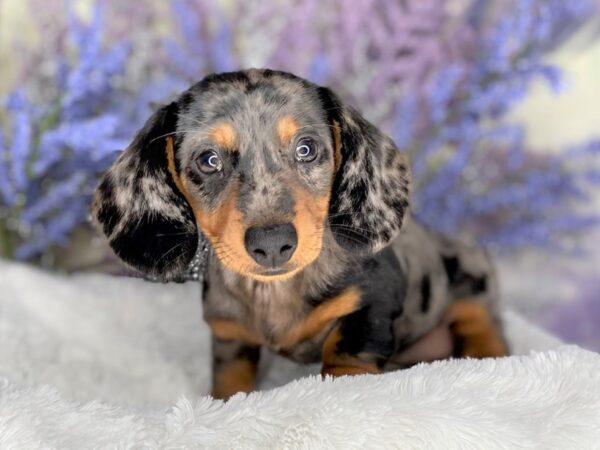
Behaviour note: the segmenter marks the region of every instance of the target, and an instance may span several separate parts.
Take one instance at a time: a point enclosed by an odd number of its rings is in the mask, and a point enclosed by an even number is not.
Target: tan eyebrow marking
[[[292,137],[295,135],[299,128],[298,124],[294,118],[290,116],[284,116],[280,118],[277,124],[277,131],[282,143],[287,144],[291,141]]]
[[[227,150],[234,150],[235,148],[237,136],[236,132],[234,128],[231,124],[224,122],[220,122],[213,126],[209,134],[213,140],[223,148]]]

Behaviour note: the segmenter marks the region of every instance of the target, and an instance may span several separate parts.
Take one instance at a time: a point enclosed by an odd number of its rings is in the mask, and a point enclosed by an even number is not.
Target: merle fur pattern
[[[432,232],[415,221],[409,214],[410,171],[405,157],[387,137],[328,89],[286,73],[256,69],[208,76],[154,114],[102,180],[95,197],[93,212],[112,248],[126,263],[148,274],[168,279],[175,277],[192,259],[198,243],[199,214],[217,214],[235,189],[235,209],[242,227],[291,222],[305,198],[328,198],[327,216],[316,228],[321,233],[319,254],[288,278],[269,280],[255,278],[248,267],[238,270],[223,262],[218,250],[228,236],[213,237],[203,294],[204,319],[232,321],[257,338],[258,342],[215,337],[213,346],[215,371],[235,359],[257,363],[260,346],[268,347],[302,363],[321,360],[323,343],[335,327],[342,337],[334,348],[337,353],[367,358],[383,370],[396,367],[392,362],[395,356],[438,325],[450,303],[469,297],[484,304],[499,327],[497,282],[491,261],[484,250]],[[336,318],[288,348],[282,345],[288,332],[320,306],[348,291],[350,287],[359,293],[359,303],[347,314]],[[232,125],[236,135],[235,149],[221,152],[225,169],[220,174],[208,176],[198,171],[197,160],[203,150],[215,147],[206,133],[212,125],[224,121]],[[298,125],[297,136],[310,136],[319,144],[320,156],[310,166],[299,166],[290,155],[295,141],[286,146],[277,136],[276,123],[283,116],[291,116]],[[175,171],[187,187],[184,194],[169,170],[166,138],[173,138]],[[293,193],[303,191],[305,197]]]

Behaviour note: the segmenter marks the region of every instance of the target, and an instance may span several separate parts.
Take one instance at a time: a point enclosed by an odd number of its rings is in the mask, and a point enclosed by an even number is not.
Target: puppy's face
[[[327,115],[316,93],[295,81],[277,77],[265,79],[259,78],[250,86],[250,78],[225,82],[212,82],[202,89],[190,91],[191,100],[188,106],[180,111],[174,138],[167,140],[171,174],[190,205],[199,226],[208,239],[223,265],[239,273],[263,280],[281,279],[292,275],[314,261],[321,251],[335,169],[335,133],[327,121]]]
[[[340,245],[353,251],[376,251],[388,243],[400,228],[408,202],[408,171],[406,162],[391,141],[352,109],[342,104],[332,92],[289,74],[264,70],[249,70],[240,72],[209,76],[151,117],[129,147],[104,177],[95,197],[94,213],[117,254],[128,263],[143,271],[166,278],[173,276],[192,259],[197,243],[197,227],[205,234],[222,264],[233,271],[263,281],[268,281],[291,277],[313,262],[322,253],[324,230],[330,229]]]

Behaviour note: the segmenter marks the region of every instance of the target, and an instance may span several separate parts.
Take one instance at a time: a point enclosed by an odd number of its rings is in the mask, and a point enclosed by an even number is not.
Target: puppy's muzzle
[[[277,269],[290,260],[296,249],[298,241],[296,230],[293,224],[289,223],[273,225],[263,227],[252,227],[247,230],[245,234],[245,245],[247,253],[259,264],[268,269]]]

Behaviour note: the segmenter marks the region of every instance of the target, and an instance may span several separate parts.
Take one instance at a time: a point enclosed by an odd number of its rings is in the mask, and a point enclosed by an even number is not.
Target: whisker
[[[338,224],[330,224],[330,228],[335,229],[344,229],[360,231],[371,234],[373,234],[372,231],[366,228],[358,227],[352,225]]]
[[[191,129],[189,130],[178,130],[163,134],[155,137],[151,140],[150,139],[150,143],[152,143],[158,140],[166,137],[175,135],[180,134],[197,133],[200,137],[207,136],[210,134],[197,129]]]
[[[299,130],[306,128],[319,127],[335,129],[340,127],[338,127],[325,123],[309,123],[302,126],[298,127],[298,131]]]
[[[197,235],[195,233],[187,232],[176,232],[174,233],[160,233],[156,234],[157,237],[164,236],[184,236],[186,235],[193,236]]]
[[[164,260],[168,255],[178,248],[186,244],[186,241],[182,241],[174,245],[171,249],[166,252],[160,257],[157,259],[153,267],[155,269],[157,268],[158,264]]]
[[[364,240],[362,240],[356,237],[349,234],[343,234],[343,237],[350,240],[358,244],[365,245],[365,244]],[[357,232],[357,235],[364,238],[366,236],[359,235]]]
[[[190,118],[197,124],[201,126],[205,126],[210,124],[209,123],[204,121],[200,121],[200,120],[194,117],[189,117],[188,115],[188,118]],[[178,117],[182,117],[180,116],[178,115]]]
[[[371,231],[363,229],[357,228],[340,226],[336,225],[332,225],[331,229],[339,233],[344,234],[344,236],[351,234],[362,237],[366,239],[373,239],[375,234]]]
[[[329,214],[329,218],[334,218],[348,216],[354,216],[359,213],[358,212],[358,211],[351,210],[353,211],[346,212],[342,212],[331,214]]]

